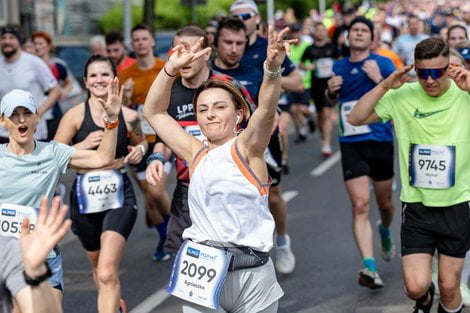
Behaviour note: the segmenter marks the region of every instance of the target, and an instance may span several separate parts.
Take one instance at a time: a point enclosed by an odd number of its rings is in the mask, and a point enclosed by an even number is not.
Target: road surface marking
[[[294,191],[296,190],[292,191],[286,191],[282,193],[282,197],[286,203],[288,202],[298,195],[298,191]]]
[[[130,313],[149,313],[151,312],[168,298],[169,298],[170,294],[166,292],[166,289],[160,289],[155,292],[147,298],[136,307],[129,312]]]
[[[330,157],[324,161],[319,165],[311,171],[310,175],[313,176],[320,176],[322,175],[339,161],[341,157],[340,151],[337,151]]]

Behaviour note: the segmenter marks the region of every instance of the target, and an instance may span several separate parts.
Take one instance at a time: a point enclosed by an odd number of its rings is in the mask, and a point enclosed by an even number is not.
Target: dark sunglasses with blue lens
[[[257,15],[256,13],[253,12],[249,13],[244,13],[231,15],[234,17],[237,17],[243,20],[244,21],[245,21]]]
[[[418,77],[422,79],[428,79],[429,75],[434,80],[438,79],[442,77],[449,66],[449,63],[446,67],[442,68],[417,68],[415,69]]]

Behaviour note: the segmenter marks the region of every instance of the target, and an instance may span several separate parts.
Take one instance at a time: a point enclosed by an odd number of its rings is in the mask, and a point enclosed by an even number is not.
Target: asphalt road
[[[318,133],[308,138],[307,142],[290,146],[290,157],[291,173],[283,177],[282,188],[289,207],[288,226],[297,263],[294,273],[287,275],[279,275],[278,279],[285,293],[279,304],[279,312],[289,313],[298,312],[327,313],[403,313],[412,311],[413,303],[403,294],[401,265],[399,254],[390,263],[384,262],[376,251],[379,272],[385,284],[384,289],[373,291],[360,287],[357,283],[357,274],[361,267],[361,260],[353,240],[351,230],[351,212],[348,198],[343,184],[338,152],[325,163],[319,152]],[[151,258],[158,240],[155,230],[146,228],[144,221],[144,211],[141,193],[137,192],[139,200],[139,214],[137,223],[129,239],[120,270],[122,293],[130,313],[150,313],[159,312],[166,313],[181,312],[179,300],[167,294],[165,290],[172,262],[156,263]],[[79,242],[71,234],[62,245],[64,262],[65,280],[64,313],[96,312],[96,291],[91,278],[90,267]],[[392,228],[392,235],[399,248],[399,238],[400,214],[397,190],[394,194],[396,213]],[[371,219],[373,226],[380,216],[373,200]],[[167,190],[173,190],[174,182],[173,172]],[[68,185],[71,181],[72,175],[67,175],[64,180]],[[378,235],[375,229],[375,243],[378,248]],[[437,300],[432,312],[437,312]],[[339,148],[335,144],[334,151]]]

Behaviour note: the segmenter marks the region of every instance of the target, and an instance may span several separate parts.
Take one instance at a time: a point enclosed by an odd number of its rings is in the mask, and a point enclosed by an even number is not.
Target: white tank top
[[[183,239],[191,239],[197,242],[209,240],[243,246],[250,247],[258,251],[268,252],[273,246],[274,221],[268,207],[268,196],[269,184],[262,184],[250,168],[238,150],[234,139],[212,150],[202,149],[194,159],[188,193],[189,208],[192,225],[183,232]]]

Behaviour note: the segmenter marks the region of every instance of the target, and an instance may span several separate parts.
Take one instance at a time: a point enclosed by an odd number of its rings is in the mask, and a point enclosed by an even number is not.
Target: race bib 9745
[[[438,145],[410,144],[409,161],[409,179],[410,185],[421,188],[440,189],[444,189],[452,187],[455,183],[455,146]]]

